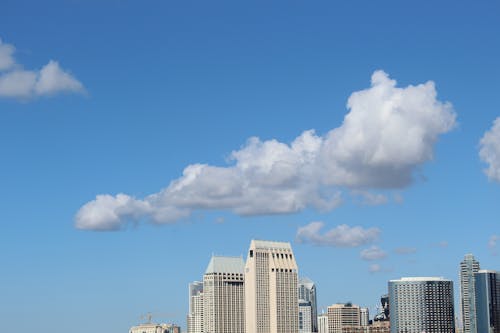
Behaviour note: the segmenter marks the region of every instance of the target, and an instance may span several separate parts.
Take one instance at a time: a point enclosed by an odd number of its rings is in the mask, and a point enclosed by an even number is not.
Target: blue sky
[[[5,331],[35,328],[41,332],[124,332],[146,312],[159,313],[158,317],[185,326],[188,282],[200,279],[212,254],[244,256],[252,238],[291,241],[301,273],[317,283],[320,306],[349,301],[372,308],[387,289],[387,280],[411,275],[442,276],[458,281],[458,264],[465,253],[474,252],[483,268],[500,269],[498,258],[500,175],[500,127],[492,124],[500,114],[500,40],[500,5],[492,0],[479,3],[443,1],[438,3],[353,1],[257,1],[250,3],[227,1],[3,1],[0,7],[0,220],[3,228],[0,234],[0,320]],[[310,129],[307,143],[293,151],[291,143]],[[199,172],[183,177],[184,168],[197,164]]]

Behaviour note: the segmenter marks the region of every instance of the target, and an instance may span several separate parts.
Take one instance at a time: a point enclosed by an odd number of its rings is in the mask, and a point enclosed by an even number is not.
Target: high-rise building
[[[199,281],[195,281],[189,284],[189,312],[187,318],[187,327],[188,333],[203,333],[203,282]]]
[[[389,290],[389,298],[391,303],[390,326],[391,333],[419,333],[423,332],[430,333],[455,333],[454,314],[453,291],[453,281],[435,277],[408,277],[397,280],[390,280],[388,284]]]
[[[303,277],[299,279],[298,292],[299,300],[303,300],[310,303],[311,309],[311,327],[310,332],[318,332],[317,315],[317,305],[316,286],[314,282],[308,278]]]
[[[475,289],[476,311],[477,333],[500,333],[500,272],[485,270],[480,270],[475,275]]]
[[[480,267],[479,263],[472,254],[466,254],[463,261],[460,264],[460,299],[463,333],[477,333],[476,324],[475,286],[474,279],[475,274],[479,271]]]
[[[250,246],[245,267],[245,315],[246,333],[298,333],[298,270],[290,243],[256,240],[252,240]]]
[[[364,327],[370,326],[369,325],[369,309],[365,307],[361,307],[360,310],[360,325]]]
[[[319,315],[318,316],[318,333],[329,333],[328,330],[328,317],[327,313],[323,313]]]
[[[298,305],[299,305],[299,309],[298,316],[299,314],[298,325],[299,325],[298,330],[299,333],[312,333],[312,322],[311,324],[312,319],[311,312],[312,314],[311,303],[311,302],[303,300],[299,300]]]
[[[358,332],[362,332],[361,327],[361,316],[360,307],[351,303],[346,303],[344,304],[334,304],[328,307],[327,311],[328,317],[328,332],[331,333]]]
[[[203,333],[245,333],[245,323],[244,274],[244,263],[242,257],[234,257],[212,256],[209,264],[205,272],[203,282]]]

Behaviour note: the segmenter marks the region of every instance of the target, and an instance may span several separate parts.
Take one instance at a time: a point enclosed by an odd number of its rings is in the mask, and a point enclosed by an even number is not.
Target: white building
[[[463,329],[463,333],[477,333],[476,324],[476,315],[475,292],[475,285],[474,281],[475,275],[480,269],[480,264],[474,257],[472,254],[466,254],[464,259],[460,264],[460,297],[461,313]]]
[[[298,333],[298,270],[290,243],[255,240],[252,240],[250,246],[245,267],[245,281],[246,333]]]
[[[203,333],[203,282],[199,281],[195,281],[189,285],[189,312],[187,318],[187,329],[188,333]]]
[[[299,333],[312,333],[312,312],[311,301],[299,300],[298,305],[299,303],[299,310],[298,314],[299,316],[298,325]]]
[[[370,326],[369,325],[369,309],[365,307],[361,307],[363,308],[360,308],[360,325],[364,327]]]
[[[245,309],[244,286],[244,263],[242,257],[231,257],[213,256],[204,274],[203,287],[203,333],[245,333]]]
[[[162,324],[148,323],[144,323],[130,328],[129,333],[180,333],[180,327],[172,324]]]
[[[308,278],[304,277],[299,279],[298,288],[298,292],[299,300],[303,300],[310,303],[311,309],[311,327],[310,332],[318,332],[317,319],[317,305],[316,286],[314,282]],[[300,325],[300,317],[299,319],[299,327]]]
[[[318,333],[329,333],[328,328],[328,315],[325,313],[318,315]]]
[[[427,333],[455,333],[453,294],[453,281],[437,277],[408,277],[397,280],[389,280],[390,317],[390,329],[391,333],[407,332],[410,333],[420,333],[425,331]]]

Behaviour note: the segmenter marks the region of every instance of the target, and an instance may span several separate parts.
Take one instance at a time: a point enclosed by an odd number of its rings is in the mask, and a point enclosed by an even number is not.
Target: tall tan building
[[[298,333],[298,270],[290,243],[256,240],[252,239],[245,267],[245,295],[246,333]]]
[[[203,282],[203,333],[245,333],[245,319],[244,276],[244,263],[242,257],[231,257],[213,256],[205,272]]]

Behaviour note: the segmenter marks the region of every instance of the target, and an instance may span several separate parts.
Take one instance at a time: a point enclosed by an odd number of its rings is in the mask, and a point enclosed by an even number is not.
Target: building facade
[[[318,332],[317,311],[317,303],[316,286],[314,282],[308,278],[299,278],[298,290],[299,300],[303,300],[310,303],[311,309],[311,327],[310,332],[314,332],[314,333]]]
[[[195,281],[189,284],[189,312],[187,318],[187,329],[188,333],[203,333],[203,282],[199,281]]]
[[[365,307],[361,307],[360,310],[360,325],[364,327],[370,326],[369,325],[369,309]]]
[[[242,257],[232,257],[212,256],[209,264],[205,272],[203,282],[203,333],[245,333],[245,309],[244,286],[244,263]]]
[[[318,333],[328,333],[328,315],[325,313],[318,315]]]
[[[298,269],[290,243],[255,240],[252,240],[250,246],[245,267],[245,315],[246,333],[298,333]]]
[[[475,274],[476,309],[477,331],[479,333],[500,333],[500,272],[485,270],[481,270]]]
[[[479,271],[480,267],[479,263],[472,254],[466,254],[464,259],[460,264],[460,301],[463,333],[478,333],[476,326],[476,316],[475,293],[474,275]]]
[[[144,323],[146,324],[141,324],[130,328],[129,333],[180,333],[180,327],[176,325],[172,324],[162,324],[148,323]]]
[[[299,317],[298,324],[299,333],[312,333],[312,311],[311,302],[303,300],[299,300],[299,311],[298,313]]]
[[[391,333],[455,333],[453,292],[453,281],[435,277],[410,277],[397,280],[391,280],[388,285],[389,289],[389,298],[391,303],[390,326]]]
[[[346,303],[344,304],[334,304],[328,307],[327,311],[328,319],[328,332],[331,333],[362,332],[361,323],[361,314],[360,307],[351,303]]]

